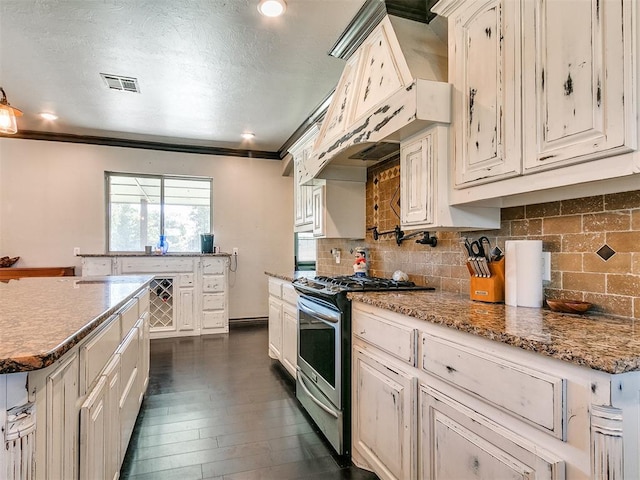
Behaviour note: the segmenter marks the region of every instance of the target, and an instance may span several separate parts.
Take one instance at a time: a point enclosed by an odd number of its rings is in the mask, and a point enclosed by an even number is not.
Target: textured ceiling
[[[363,4],[364,0],[288,0],[285,16],[275,19],[263,18],[257,11],[257,0],[0,0],[0,86],[4,87],[10,103],[24,112],[18,124],[20,130],[86,135],[225,148],[278,151],[288,138],[335,86],[344,65],[343,61],[326,55],[333,44]],[[138,78],[141,94],[108,90],[99,73],[114,74]],[[60,118],[54,123],[44,121],[36,115],[44,111],[55,112]],[[251,141],[241,140],[240,133],[251,130],[257,136]]]

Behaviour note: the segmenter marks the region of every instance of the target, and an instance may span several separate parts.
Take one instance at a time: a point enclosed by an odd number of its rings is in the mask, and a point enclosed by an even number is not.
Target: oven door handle
[[[326,323],[330,323],[335,324],[339,322],[339,316],[333,317],[313,310],[308,307],[303,303],[299,302],[298,304],[298,308],[305,313],[313,317],[320,319]]]
[[[298,377],[300,381],[300,385],[301,385],[304,391],[313,402],[319,407],[327,413],[333,417],[337,419],[338,418],[338,414],[325,405],[319,400],[314,396],[305,383],[304,376],[298,371]]]

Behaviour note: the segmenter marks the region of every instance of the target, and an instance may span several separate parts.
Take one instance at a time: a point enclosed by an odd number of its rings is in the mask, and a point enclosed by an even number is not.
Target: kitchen
[[[239,269],[229,275],[229,317],[233,319],[265,317],[268,310],[264,272],[291,272],[293,246],[292,231],[293,205],[291,177],[283,177],[280,163],[251,158],[215,156],[210,163],[202,156],[176,152],[129,149],[124,157],[120,148],[90,145],[0,138],[0,245],[6,254],[23,256],[23,266],[41,266],[77,262],[70,253],[75,246],[88,253],[104,251],[105,223],[102,191],[104,171],[166,173],[214,177],[216,181],[214,192],[216,241],[226,249],[239,246]],[[580,169],[568,167],[573,176],[590,176],[588,186],[562,187],[539,194],[522,193],[522,184],[532,178],[542,178],[543,187],[553,187],[564,177],[549,170],[536,177],[524,176],[500,183],[510,195],[502,205],[500,231],[481,230],[502,245],[506,239],[545,236],[545,247],[552,252],[552,281],[546,294],[556,295],[567,291],[593,303],[603,312],[633,319],[638,317],[638,255],[637,250],[638,206],[637,175],[624,175],[620,164],[603,157],[588,163],[588,172],[574,173]],[[398,246],[390,236],[376,242],[368,236],[370,274],[389,278],[395,270],[403,270],[418,283],[428,283],[439,290],[467,295],[469,291],[469,277],[458,242],[459,233],[431,230],[439,240],[435,249],[408,241]],[[385,197],[377,209],[366,207],[366,227],[378,226],[379,231],[393,230],[398,221],[391,211],[374,218],[375,213],[391,205],[400,181],[395,165],[381,165],[370,169],[365,194],[373,206],[375,187]],[[322,274],[341,275],[351,273],[350,251],[363,243],[342,239],[318,239],[318,270]],[[487,183],[474,188],[457,190],[458,197],[467,192],[480,198],[494,199],[503,192]],[[605,242],[617,252],[608,263],[595,257],[595,253]],[[637,163],[636,154],[622,154],[613,158],[624,159],[631,170]],[[343,261],[338,265],[330,251],[342,251]],[[592,181],[619,174],[610,181]],[[14,96],[9,96],[13,105],[21,106]],[[541,185],[531,185],[531,189],[541,189]]]

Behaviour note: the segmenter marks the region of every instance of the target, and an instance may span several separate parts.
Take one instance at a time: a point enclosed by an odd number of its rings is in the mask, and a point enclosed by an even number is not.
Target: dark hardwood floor
[[[236,326],[229,334],[156,340],[151,340],[151,361],[150,384],[137,421],[121,472],[121,479],[185,480],[198,479],[241,480],[260,479],[358,479],[365,480],[378,479],[375,475],[352,466],[346,466],[336,457],[301,408],[295,397],[295,386],[281,367],[267,356],[268,334],[266,326]]]

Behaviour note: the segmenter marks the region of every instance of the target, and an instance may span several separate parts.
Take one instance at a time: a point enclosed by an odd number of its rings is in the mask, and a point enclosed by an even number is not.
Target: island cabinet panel
[[[433,374],[472,394],[477,396],[542,429],[559,438],[564,438],[565,412],[565,383],[564,379],[510,362],[495,356],[487,354],[472,348],[461,346],[442,338],[422,333],[422,367],[425,371]]]
[[[76,403],[79,397],[79,355],[74,352],[54,369],[46,378],[46,395],[44,399],[46,407],[46,421],[45,425],[46,437],[46,446],[44,462],[39,454],[37,458],[41,463],[44,473],[43,477],[50,480],[58,479],[77,478],[78,468],[78,454],[77,450],[78,440],[78,407]]]
[[[523,92],[525,117],[524,132],[525,172],[580,161],[635,149],[635,132],[631,129],[634,124],[634,93],[631,88],[634,65],[631,60],[632,46],[632,1],[608,1],[590,0],[579,2],[579,8],[570,8],[571,3],[532,0],[523,2],[523,14],[525,19],[537,20],[525,22],[523,36]]]
[[[520,96],[518,32],[519,7],[516,1],[494,1],[469,2],[449,19],[450,77],[454,85],[453,96],[453,128],[455,167],[455,185],[462,185],[471,182],[520,174],[521,168],[521,158],[519,128]]]
[[[11,404],[28,413],[35,412],[33,428],[28,431],[26,422],[16,416],[23,434],[33,433],[35,437],[30,454],[23,446],[21,451],[26,463],[34,467],[28,478],[16,470],[0,471],[0,478],[11,480],[68,480],[104,479],[117,480],[121,466],[148,382],[149,354],[148,320],[149,316],[148,289],[145,289],[123,305],[99,327],[48,367],[22,374],[9,374],[2,377],[25,376],[12,390],[13,396],[22,389],[25,399],[11,398]],[[4,438],[7,445],[14,443],[7,434]],[[0,467],[4,468],[6,456],[0,457]],[[125,325],[127,330],[121,333],[121,325]],[[132,326],[129,317],[137,319]],[[32,417],[22,414],[25,419]]]
[[[526,439],[502,427],[479,414],[470,408],[425,385],[420,385],[420,434],[421,458],[419,478],[426,480],[465,479],[479,478],[486,479],[512,479],[529,480],[538,479],[557,480],[564,479],[564,462],[554,457]]]
[[[360,347],[355,347],[353,353],[353,372],[352,376],[354,387],[352,403],[353,413],[353,447],[360,460],[373,468],[382,479],[416,479],[415,456],[415,442],[414,427],[416,423],[416,402],[417,382],[413,375]]]
[[[106,378],[102,375],[89,394],[81,409],[80,422],[80,441],[81,445],[80,464],[81,478],[106,478],[107,449],[109,448],[107,435],[110,418],[108,418],[107,401],[108,391]]]

